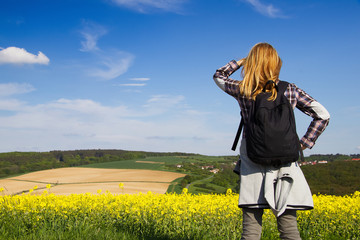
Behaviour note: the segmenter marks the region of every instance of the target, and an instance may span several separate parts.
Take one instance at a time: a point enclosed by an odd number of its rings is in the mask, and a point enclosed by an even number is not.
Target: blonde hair
[[[276,51],[270,44],[266,43],[258,43],[251,49],[247,57],[243,59],[241,64],[242,68],[242,73],[243,79],[240,84],[240,93],[249,99],[254,99],[255,101],[257,95],[262,91],[265,85],[269,81],[273,81],[275,84],[279,78],[280,71],[282,64],[282,62]],[[275,100],[277,96],[277,91],[273,84],[268,84],[266,88],[266,92],[271,92],[271,95],[268,100]]]

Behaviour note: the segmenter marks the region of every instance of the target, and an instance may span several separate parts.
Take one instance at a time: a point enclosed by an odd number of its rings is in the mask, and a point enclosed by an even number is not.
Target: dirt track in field
[[[5,190],[0,194],[18,194],[23,192],[27,192],[37,186],[37,189],[33,190],[32,194],[41,194],[46,190],[51,193],[63,195],[86,193],[98,194],[99,189],[103,193],[108,191],[114,194],[132,194],[141,192],[144,193],[150,191],[154,193],[165,193],[173,180],[185,176],[185,174],[150,170],[128,169],[110,169],[88,168],[61,168],[34,172],[15,177],[0,180],[0,189],[2,186]],[[124,183],[123,189],[119,187],[119,183]],[[50,190],[46,188],[46,184],[51,184]]]

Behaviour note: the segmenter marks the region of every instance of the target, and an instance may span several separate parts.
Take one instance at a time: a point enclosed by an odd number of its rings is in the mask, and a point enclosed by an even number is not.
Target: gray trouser
[[[253,208],[243,208],[243,231],[241,239],[246,240],[258,240],[261,238],[263,209]],[[282,215],[277,218],[278,229],[280,233],[280,238],[290,240],[301,240],[297,225],[296,210],[291,210],[287,209]]]

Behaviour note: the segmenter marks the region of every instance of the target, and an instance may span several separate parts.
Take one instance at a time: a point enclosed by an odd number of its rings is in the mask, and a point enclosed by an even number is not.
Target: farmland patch
[[[76,167],[72,168],[63,168],[40,171],[30,173],[15,177],[0,180],[0,187],[4,187],[4,194],[17,194],[31,190],[35,194],[40,194],[45,190],[55,194],[68,195],[82,193],[91,193],[95,194],[100,192],[104,193],[108,191],[114,194],[126,193],[130,194],[142,192],[145,193],[149,191],[156,193],[165,193],[174,180],[185,176],[185,174],[170,172],[139,169],[111,169],[83,168]],[[50,189],[46,189],[47,184],[51,184]],[[118,185],[123,182],[123,187]]]

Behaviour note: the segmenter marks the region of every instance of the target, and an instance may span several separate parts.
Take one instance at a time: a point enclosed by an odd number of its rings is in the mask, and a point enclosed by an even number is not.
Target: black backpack
[[[302,160],[303,158],[303,154],[300,145],[299,139],[296,130],[295,117],[292,107],[284,93],[289,83],[284,81],[279,81],[278,86],[272,81],[268,81],[265,85],[262,92],[258,94],[255,101],[253,101],[249,112],[249,122],[246,123],[245,130],[245,135],[247,151],[247,155],[253,162],[264,165],[271,165],[276,167],[297,161],[300,153]],[[271,93],[265,91],[268,84],[273,84],[278,92],[275,101],[267,100],[271,95]],[[244,119],[242,118],[232,149],[235,150],[237,145],[242,128],[244,124]]]

